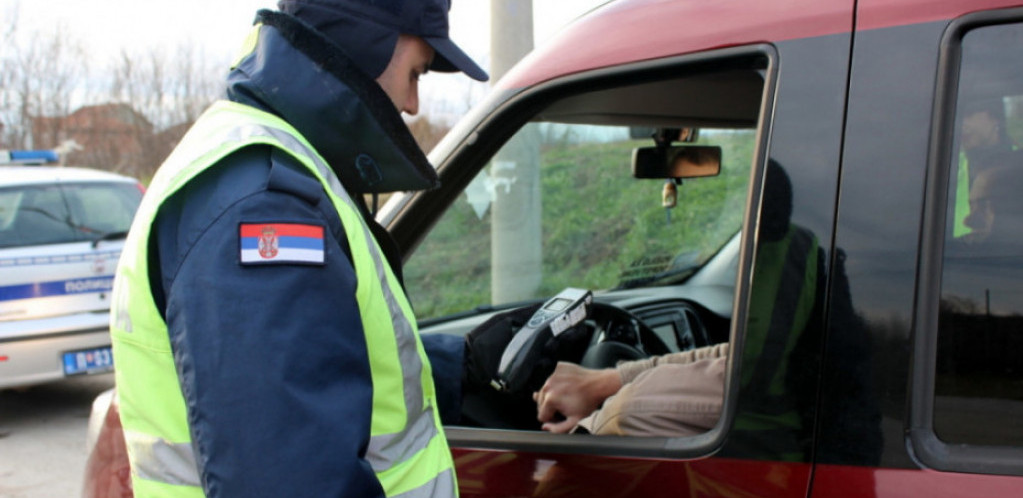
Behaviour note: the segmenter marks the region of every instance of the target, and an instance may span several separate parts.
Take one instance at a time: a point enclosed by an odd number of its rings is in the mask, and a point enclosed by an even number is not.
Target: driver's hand
[[[538,419],[542,423],[542,429],[554,433],[567,433],[582,419],[600,407],[604,400],[617,392],[622,385],[619,373],[613,369],[592,370],[571,363],[559,362],[554,371],[538,392],[533,393],[533,398],[538,404]],[[560,415],[565,419],[556,419]]]

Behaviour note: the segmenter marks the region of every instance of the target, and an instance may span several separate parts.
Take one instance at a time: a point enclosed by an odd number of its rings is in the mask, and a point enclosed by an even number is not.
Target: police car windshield
[[[127,231],[141,198],[141,192],[134,184],[122,182],[90,182],[86,183],[31,185],[0,188],[0,248],[9,248],[88,241],[92,242],[123,237]]]

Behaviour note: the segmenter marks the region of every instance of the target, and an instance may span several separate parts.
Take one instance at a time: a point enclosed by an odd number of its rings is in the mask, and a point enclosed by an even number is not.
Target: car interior
[[[728,342],[749,183],[765,83],[762,58],[741,58],[732,65],[671,66],[624,74],[610,74],[554,87],[545,95],[523,95],[521,107],[530,116],[519,130],[479,128],[469,150],[439,168],[442,186],[439,190],[415,195],[402,212],[420,214],[414,225],[409,216],[398,215],[389,228],[407,252],[405,278],[423,333],[464,335],[501,317],[512,317],[513,326],[541,336],[527,325],[555,302],[563,288],[592,290],[593,300],[583,320],[555,338],[548,325],[543,337],[533,342],[530,360],[512,361],[510,349],[505,351],[509,377],[521,379],[515,389],[472,389],[464,391],[461,426],[539,431],[532,391],[538,390],[557,361],[568,361],[592,368],[607,368],[624,361]],[[485,223],[477,237],[489,240],[500,193],[524,180],[521,174],[502,184],[496,181],[509,149],[520,148],[525,141],[539,164],[542,190],[542,281],[534,291],[509,301],[496,299],[494,270],[488,275],[487,263],[472,264],[476,255],[452,256],[454,246],[433,243],[453,225],[463,232],[468,224]],[[594,180],[621,187],[622,196],[637,195],[637,209],[613,212],[627,227],[616,225],[594,212],[586,219],[588,200],[581,199],[564,212],[548,213],[567,192],[556,184],[558,175],[591,175],[597,157],[609,157],[614,166],[598,178],[585,178],[572,192],[586,189]],[[424,305],[424,296],[451,296],[461,273],[469,276],[467,286],[490,280],[491,288],[475,287],[474,300],[464,300],[461,308]],[[672,159],[681,153],[690,157],[710,157],[714,175],[673,168]],[[601,257],[622,262],[611,279],[591,279],[583,261],[600,267],[603,263],[587,251],[607,252]],[[561,248],[553,232],[563,231],[562,221],[580,214],[575,241]],[[476,183],[485,201],[475,203],[476,212],[459,218],[450,214],[471,200]],[[627,226],[632,223],[654,225],[646,239]],[[477,235],[458,232],[457,246],[471,246]],[[576,266],[578,271],[547,277],[561,268]],[[631,256],[616,252],[624,245],[635,246]],[[677,206],[669,206],[669,192],[678,192]],[[704,227],[684,225],[695,216]],[[704,237],[702,246],[683,239]],[[430,254],[448,254],[446,264]],[[433,288],[424,281],[446,282]],[[578,243],[583,237],[601,242]]]

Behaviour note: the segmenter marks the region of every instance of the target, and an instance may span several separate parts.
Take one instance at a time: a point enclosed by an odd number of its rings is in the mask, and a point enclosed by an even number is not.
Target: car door
[[[1014,496],[1020,494],[1020,438],[1014,422],[1020,412],[1018,349],[1019,277],[1017,256],[1023,246],[1009,236],[1021,210],[1010,202],[1000,214],[1001,252],[991,252],[986,216],[997,194],[1020,180],[1015,152],[1021,142],[1019,104],[1023,89],[1019,75],[1022,13],[1005,2],[934,3],[861,0],[858,6],[836,249],[846,255],[847,285],[831,292],[849,294],[856,325],[863,332],[855,342],[841,340],[848,322],[832,321],[826,357],[821,413],[838,414],[853,406],[837,383],[854,371],[860,391],[875,407],[868,418],[821,417],[813,496],[832,496],[836,491],[865,496]],[[880,429],[879,448],[872,456],[848,452],[861,437],[866,420]],[[978,126],[994,132],[995,141],[980,137]],[[859,370],[849,368],[851,355],[862,358]],[[986,176],[1008,167],[1005,177]]]
[[[563,39],[528,59],[434,151],[443,185],[439,190],[394,198],[380,214],[406,256],[405,283],[423,334],[465,334],[500,312],[542,302],[567,286],[592,289],[596,300],[621,309],[649,326],[651,336],[641,341],[646,353],[669,353],[711,344],[729,343],[731,351],[721,383],[723,406],[714,424],[683,435],[609,437],[591,434],[551,434],[540,430],[529,394],[508,397],[479,386],[464,387],[462,422],[446,426],[463,496],[676,496],[806,496],[812,472],[812,449],[826,290],[833,254],[831,248],[850,44],[851,2],[806,3],[765,13],[749,2],[732,2],[720,13],[694,4],[652,5],[641,2],[618,2],[577,23]],[[721,147],[721,174],[679,182],[634,177],[631,166],[636,149],[651,148],[666,132],[680,143]],[[610,334],[596,324],[586,349]],[[554,364],[536,365],[540,383]],[[598,37],[613,19],[620,30]]]

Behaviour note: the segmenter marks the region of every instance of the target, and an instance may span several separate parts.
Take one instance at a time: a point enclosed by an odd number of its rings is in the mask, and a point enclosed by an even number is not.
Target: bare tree
[[[11,119],[8,112],[13,106],[13,98],[11,93],[5,90],[10,86],[11,76],[10,48],[14,37],[18,16],[18,3],[9,6],[5,16],[8,22],[0,26],[0,148],[12,148],[7,135],[10,129]]]
[[[128,106],[134,111],[132,142],[138,146],[137,154],[119,158],[117,164],[122,165],[126,172],[142,178],[148,178],[178,142],[186,129],[215,98],[223,92],[223,71],[217,71],[200,50],[189,44],[178,46],[172,57],[159,48],[151,48],[147,51],[134,53],[123,50],[113,71],[109,95],[110,102]]]
[[[175,124],[188,123],[194,122],[199,116],[213,101],[224,93],[227,64],[222,64],[212,61],[201,48],[192,43],[187,43],[178,47],[176,63],[176,70],[172,77],[177,103],[177,114],[173,116]]]
[[[55,26],[50,33],[33,32],[23,37],[17,36],[17,5],[10,9],[9,24],[2,27],[2,51],[0,55],[0,124],[3,134],[2,141],[8,148],[42,147],[53,147],[66,139],[57,119],[41,121],[39,119],[66,115],[74,104],[75,92],[88,76],[88,61],[80,41],[72,37],[62,25]]]
[[[165,56],[159,50],[153,49],[145,53],[133,54],[123,49],[112,72],[110,96],[110,101],[129,105],[135,110],[143,115],[158,117],[162,115],[162,102],[167,84],[164,78],[163,68],[165,64]]]

